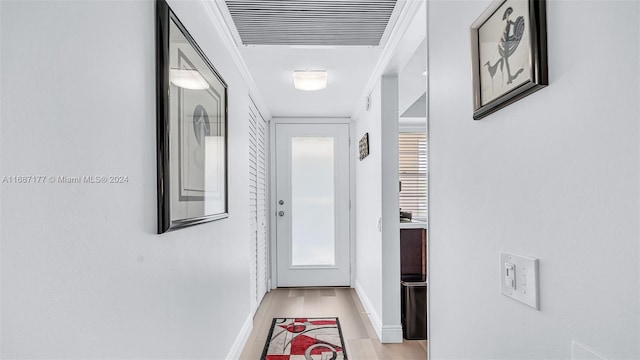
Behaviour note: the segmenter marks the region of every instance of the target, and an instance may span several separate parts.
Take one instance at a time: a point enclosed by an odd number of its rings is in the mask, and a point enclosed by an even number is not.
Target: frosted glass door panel
[[[349,187],[349,124],[345,123],[312,124],[308,123],[279,123],[274,124],[275,142],[274,163],[276,168],[275,179],[276,194],[272,197],[275,211],[275,251],[276,283],[278,287],[317,286],[349,286],[351,278],[350,267],[350,215],[349,204],[350,200]]]
[[[291,248],[291,266],[335,266],[335,160],[334,137],[291,137],[291,185],[292,207],[291,217],[292,225]]]

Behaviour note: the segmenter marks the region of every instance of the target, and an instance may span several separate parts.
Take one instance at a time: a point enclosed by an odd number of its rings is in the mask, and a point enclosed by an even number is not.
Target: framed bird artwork
[[[473,85],[473,119],[478,120],[548,85],[546,15],[546,0],[495,0],[471,26],[471,41]]]

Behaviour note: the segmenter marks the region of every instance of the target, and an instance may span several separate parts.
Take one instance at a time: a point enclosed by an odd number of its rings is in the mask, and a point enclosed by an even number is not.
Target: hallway
[[[263,300],[254,318],[253,328],[246,345],[240,357],[241,360],[251,360],[260,359],[273,317],[290,317],[299,316],[310,317],[337,316],[341,324],[348,360],[370,360],[385,359],[422,360],[426,358],[427,340],[406,340],[401,344],[381,344],[354,290],[349,288],[281,288],[269,292]]]
[[[532,21],[544,12],[517,13],[522,0],[0,0],[0,358],[85,360],[180,359],[259,360],[273,316],[339,316],[348,359],[449,359],[472,360],[505,359],[606,360],[640,359],[640,49],[640,0],[525,0],[531,5],[545,3],[545,21]],[[278,256],[278,225],[301,214],[278,189],[277,167],[289,161],[277,155],[276,124],[347,123],[349,154],[334,157],[349,162],[348,210],[349,288],[279,288],[278,259],[303,269],[287,254]],[[423,135],[425,209],[421,211],[428,231],[424,262],[428,284],[428,341],[402,341],[401,242],[399,212],[410,213],[398,196],[413,193],[409,180],[400,185],[400,135],[418,129]],[[544,28],[549,86],[523,98],[505,86],[500,69],[482,65],[475,44],[499,55],[503,34],[520,15],[529,20],[525,40]],[[475,122],[473,101],[482,100],[482,88],[474,90],[474,73],[483,72],[487,105],[497,99],[518,100]],[[487,14],[494,14],[483,41],[470,41],[470,26]],[[512,58],[511,69],[526,68],[518,80],[537,74],[523,53]],[[533,267],[503,262],[505,253],[522,256],[539,265]],[[317,75],[325,88],[307,92],[300,80]],[[531,307],[511,297],[516,290],[535,298]],[[191,226],[158,233],[165,222]],[[289,36],[277,45],[263,43],[281,34]],[[300,225],[302,236],[315,230]],[[325,198],[306,197],[326,205]],[[342,29],[333,22],[344,18]]]

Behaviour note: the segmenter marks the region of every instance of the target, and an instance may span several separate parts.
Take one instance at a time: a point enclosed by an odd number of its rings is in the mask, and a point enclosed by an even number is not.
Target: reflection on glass
[[[169,155],[171,172],[170,184],[171,188],[171,220],[178,220],[226,214],[226,113],[225,109],[226,97],[226,85],[215,74],[213,70],[172,19],[169,30],[169,36],[170,124],[170,151]]]
[[[292,197],[292,240],[291,248],[292,252],[291,265],[296,266],[312,266],[317,265],[330,266],[335,265],[335,203],[334,164],[334,137],[292,137],[291,185]]]
[[[204,90],[210,87],[209,83],[207,82],[197,70],[185,69],[170,69],[170,82],[175,85],[179,87],[191,90]]]

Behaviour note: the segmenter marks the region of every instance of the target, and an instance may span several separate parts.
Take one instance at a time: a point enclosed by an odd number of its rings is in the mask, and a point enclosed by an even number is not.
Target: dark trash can
[[[401,281],[401,317],[403,333],[403,337],[408,340],[427,340],[427,282],[411,282]]]

